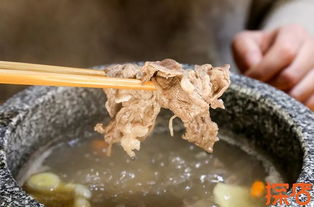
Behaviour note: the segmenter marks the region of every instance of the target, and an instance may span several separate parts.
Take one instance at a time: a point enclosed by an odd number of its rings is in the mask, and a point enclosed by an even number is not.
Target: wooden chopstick
[[[105,72],[102,70],[85,69],[79,68],[70,67],[56,66],[49,65],[35,64],[28,63],[14,62],[4,61],[0,61],[0,68],[4,69],[15,70],[21,70],[26,71],[24,70],[31,71],[38,71],[56,73],[72,74],[83,75],[96,75],[105,76]]]
[[[147,82],[143,83],[139,80],[135,79],[125,79],[87,75],[63,74],[45,72],[29,71],[0,69],[0,83],[8,84],[29,85],[35,85],[58,86],[85,87],[94,88],[108,88],[125,89],[148,90],[152,90],[156,89],[152,82]]]
[[[155,85],[151,82],[146,82],[142,83],[140,80],[134,79],[127,79],[119,78],[105,77],[104,72],[90,69],[71,68],[69,67],[52,66],[32,64],[16,63],[0,61],[0,83],[7,84],[30,85],[60,86],[80,87],[99,88],[131,89],[142,90],[154,90],[156,89]]]

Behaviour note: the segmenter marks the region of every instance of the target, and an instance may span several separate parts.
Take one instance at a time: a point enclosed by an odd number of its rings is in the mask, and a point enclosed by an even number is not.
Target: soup
[[[216,143],[213,154],[208,153],[197,147],[181,139],[181,133],[176,133],[175,137],[170,137],[169,132],[155,133],[142,144],[142,148],[133,160],[118,146],[114,146],[111,157],[106,156],[102,144],[104,140],[100,137],[87,138],[81,137],[67,142],[63,142],[51,147],[39,156],[34,157],[22,173],[26,179],[33,173],[44,172],[49,172],[59,176],[63,183],[75,183],[84,185],[91,191],[92,195],[87,205],[94,207],[143,207],[171,206],[212,207],[217,206],[217,193],[222,189],[223,193],[235,187],[235,191],[248,192],[252,183],[259,180],[264,181],[269,178],[269,172],[265,170],[273,167],[269,166],[265,167],[265,162],[224,141]],[[263,206],[263,198],[258,198],[253,206]],[[217,183],[227,184],[217,189]],[[278,175],[273,170],[271,174]],[[73,204],[66,204],[70,207]],[[22,179],[22,183],[26,180]],[[49,206],[49,202],[45,203]]]

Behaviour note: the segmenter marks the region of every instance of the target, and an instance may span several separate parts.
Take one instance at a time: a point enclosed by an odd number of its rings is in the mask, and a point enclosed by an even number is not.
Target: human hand
[[[232,47],[235,61],[241,71],[248,76],[270,84],[277,88],[286,92],[296,99],[308,106],[314,112],[314,38],[300,26],[296,25],[287,25],[271,31],[245,31],[240,33],[235,36]]]

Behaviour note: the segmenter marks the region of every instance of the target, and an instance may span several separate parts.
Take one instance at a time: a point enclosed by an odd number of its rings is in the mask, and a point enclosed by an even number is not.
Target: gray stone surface
[[[11,207],[30,206],[34,207],[43,206],[34,200],[24,192],[14,179],[23,165],[32,154],[42,146],[55,143],[62,139],[68,139],[93,133],[94,124],[108,117],[104,107],[105,98],[101,90],[97,89],[57,87],[31,87],[13,97],[0,107],[0,207]],[[275,163],[279,170],[289,183],[303,182],[314,183],[314,116],[311,111],[285,94],[275,89],[257,81],[241,76],[232,74],[232,85],[223,97],[227,110],[212,110],[212,116],[221,128],[231,131],[238,143],[247,143],[257,151],[266,155]],[[161,120],[165,119],[167,112],[165,111],[159,116]],[[289,198],[292,206],[297,206],[293,198]],[[310,193],[314,199],[314,193],[312,189]],[[168,123],[164,121],[159,123]],[[314,205],[312,202],[309,206]]]

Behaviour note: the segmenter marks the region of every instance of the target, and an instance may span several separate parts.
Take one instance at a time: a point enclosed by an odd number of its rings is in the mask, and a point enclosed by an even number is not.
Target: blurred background
[[[130,1],[126,0],[47,0],[43,1],[33,0],[0,0],[0,60],[14,61],[67,66],[86,67],[103,64],[114,63],[121,63],[131,61],[158,60],[170,57],[182,63],[211,63],[215,65],[233,62],[230,53],[230,44],[232,36],[243,28],[245,24],[245,15],[248,8],[241,3],[248,0],[239,0],[239,7],[226,7],[231,0],[210,0],[211,4],[206,0],[161,0],[157,1],[145,0]],[[17,91],[21,90],[24,86],[16,86],[0,85],[0,102],[2,102]],[[227,17],[232,17],[232,21],[220,17],[220,13],[228,13]],[[216,1],[215,7],[209,6]]]

